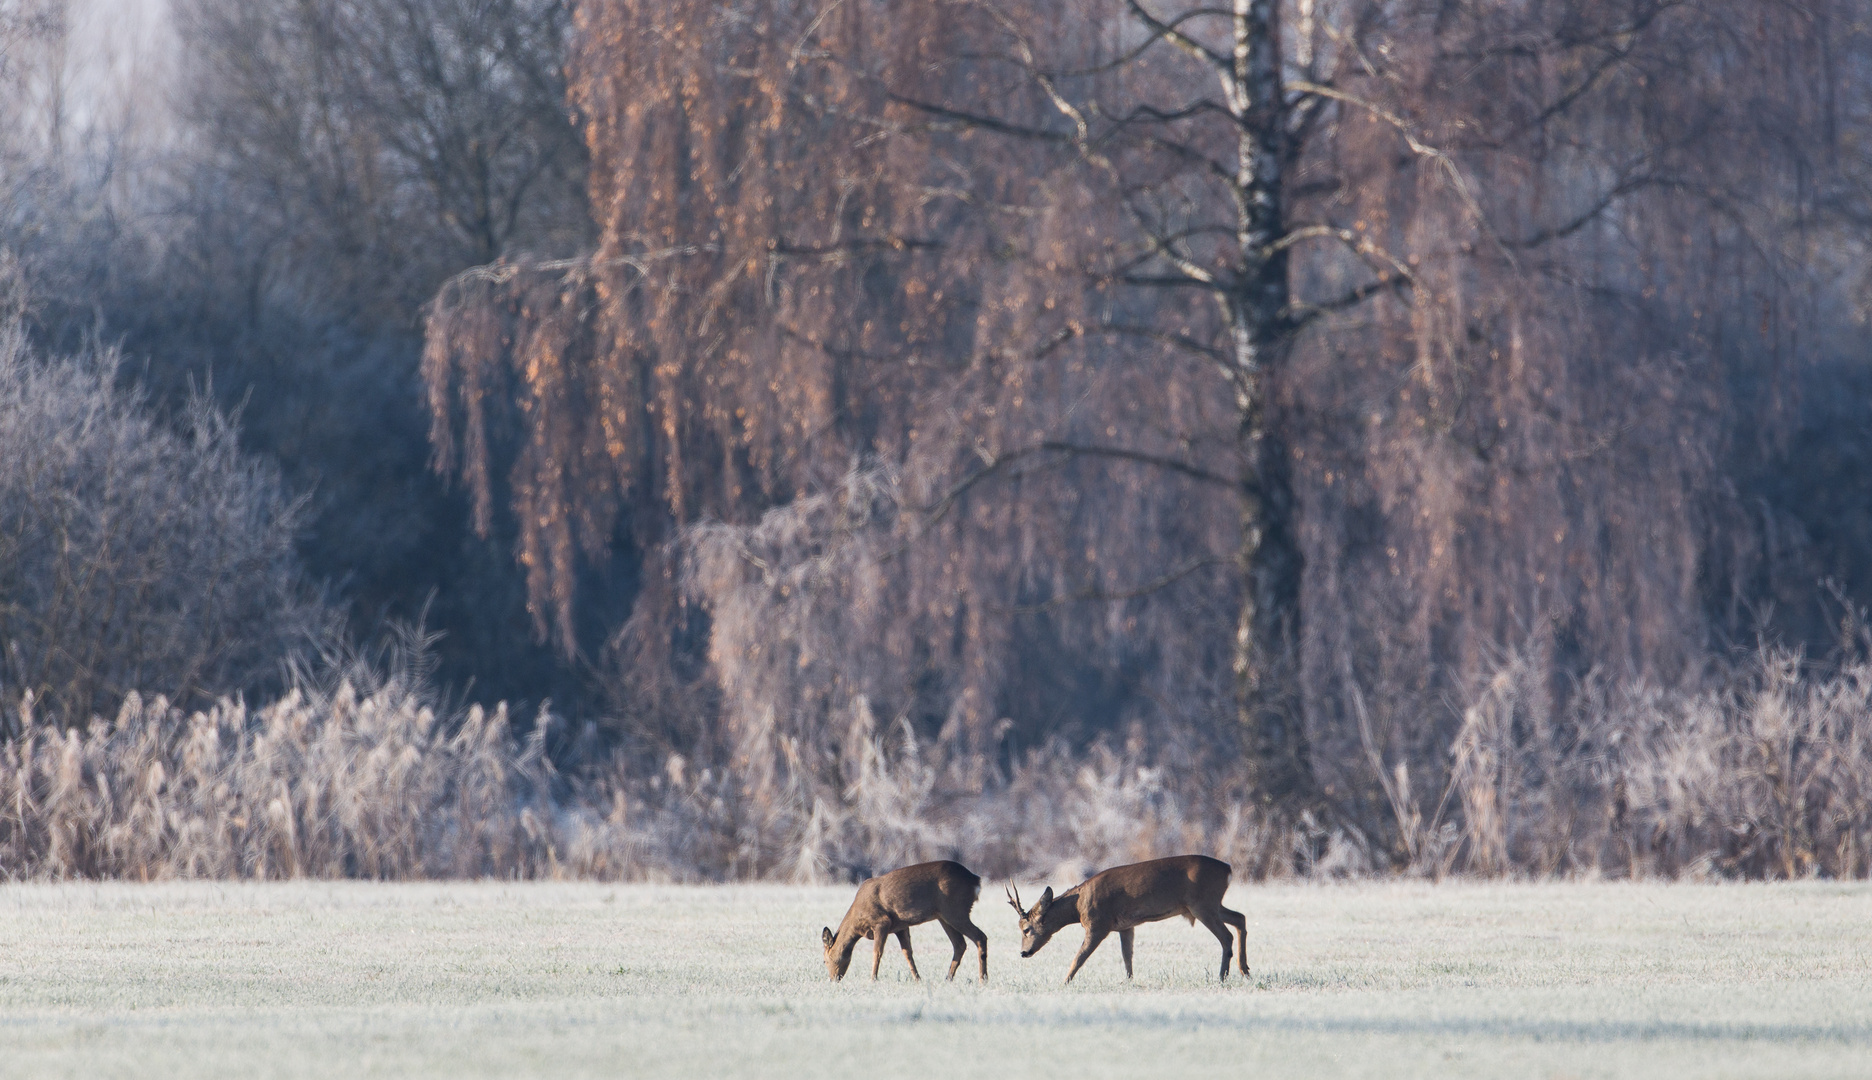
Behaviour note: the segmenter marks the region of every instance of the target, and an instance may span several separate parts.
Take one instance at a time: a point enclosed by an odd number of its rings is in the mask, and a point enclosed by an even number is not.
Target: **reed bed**
[[[1368,875],[1695,878],[1865,878],[1872,869],[1872,663],[1849,663],[1816,675],[1792,655],[1766,649],[1713,690],[1672,694],[1648,686],[1585,685],[1564,714],[1544,711],[1537,670],[1511,656],[1463,710],[1441,794],[1414,795],[1408,771],[1371,762],[1391,804],[1388,830],[1326,815],[1272,820],[1230,776],[1176,770],[1102,743],[1077,754],[1057,745],[1036,750],[1005,778],[982,783],[983,765],[920,743],[907,725],[879,725],[860,700],[830,762],[797,756],[757,785],[735,769],[667,757],[653,770],[623,758],[557,764],[546,751],[558,718],[545,711],[518,723],[505,706],[446,707],[407,663],[384,675],[357,661],[322,679],[300,669],[281,698],[256,709],[230,698],[193,713],[132,694],[113,717],[71,729],[42,718],[26,697],[15,737],[0,743],[0,874],[7,879],[578,879],[640,881],[850,881],[917,859],[956,857],[992,877],[1047,873],[1081,876],[1100,866],[1184,850],[1212,851],[1247,877]]]

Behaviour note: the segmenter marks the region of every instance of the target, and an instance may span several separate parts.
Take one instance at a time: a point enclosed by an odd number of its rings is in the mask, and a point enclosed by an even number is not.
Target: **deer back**
[[[1231,869],[1228,864],[1206,856],[1184,855],[1115,867],[1094,876],[1078,887],[1082,921],[1122,928],[1181,915],[1191,915],[1219,906],[1228,885]]]
[[[875,887],[875,903],[899,921],[915,924],[957,910],[966,911],[973,906],[980,889],[980,878],[956,862],[943,860],[904,867],[872,880]]]
[[[952,918],[966,915],[979,895],[981,879],[957,862],[945,860],[906,866],[862,883],[845,920],[861,931],[882,924],[916,925],[942,915]]]

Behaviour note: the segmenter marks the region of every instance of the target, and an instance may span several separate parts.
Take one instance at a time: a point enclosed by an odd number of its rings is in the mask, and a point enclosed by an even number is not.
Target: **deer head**
[[[1019,925],[1022,932],[1022,947],[1020,955],[1024,958],[1030,957],[1046,944],[1057,928],[1047,928],[1043,917],[1053,902],[1053,891],[1049,886],[1035,905],[1030,909],[1023,909],[1016,888],[1009,891],[1008,900],[1019,916]]]
[[[826,966],[831,980],[835,982],[840,981],[849,966],[853,949],[848,947],[842,950],[838,949],[836,934],[828,927],[822,927],[822,941]]]

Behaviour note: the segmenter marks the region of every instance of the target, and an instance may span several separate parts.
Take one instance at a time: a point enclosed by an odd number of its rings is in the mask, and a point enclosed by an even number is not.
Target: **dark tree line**
[[[310,499],[298,546],[305,567],[350,608],[353,637],[372,641],[386,620],[427,621],[445,679],[481,695],[587,704],[587,680],[531,640],[522,587],[505,546],[472,535],[465,501],[430,471],[420,382],[421,308],[448,276],[511,251],[571,253],[588,243],[583,145],[567,111],[562,67],[570,9],[556,0],[319,0],[315,2],[186,0],[169,6],[176,44],[169,84],[129,86],[158,132],[94,126],[39,138],[63,53],[83,47],[63,4],[49,2],[15,52],[21,128],[6,189],[15,210],[0,241],[19,266],[36,336],[50,352],[80,351],[93,336],[123,346],[126,372],[182,423],[193,390],[209,390],[224,409],[239,411],[245,448],[276,460],[292,490]]]

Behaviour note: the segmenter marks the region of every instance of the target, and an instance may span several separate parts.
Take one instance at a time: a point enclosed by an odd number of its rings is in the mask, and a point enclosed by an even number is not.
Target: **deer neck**
[[[1077,888],[1055,898],[1042,915],[1042,925],[1050,933],[1081,921],[1080,900]]]
[[[858,942],[869,936],[871,928],[866,921],[849,914],[842,922],[834,938],[835,954],[842,965],[849,962],[850,957]]]

